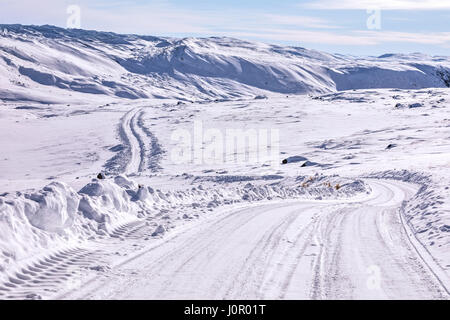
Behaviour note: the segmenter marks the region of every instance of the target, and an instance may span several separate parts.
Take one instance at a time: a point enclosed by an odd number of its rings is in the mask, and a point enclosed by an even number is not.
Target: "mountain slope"
[[[287,94],[323,93],[341,90],[376,88],[394,88],[411,89],[450,86],[450,59],[446,57],[431,57],[417,54],[407,55],[390,54],[377,57],[361,58],[328,54],[296,47],[286,47],[256,43],[227,38],[191,38],[179,39],[132,35],[122,35],[105,32],[65,29],[49,26],[0,25],[0,99],[7,101],[14,100],[26,100],[50,103],[59,101],[61,94],[66,102],[69,97],[82,100],[86,94],[97,95],[131,99],[148,98],[174,98],[186,100],[215,99],[276,93]]]

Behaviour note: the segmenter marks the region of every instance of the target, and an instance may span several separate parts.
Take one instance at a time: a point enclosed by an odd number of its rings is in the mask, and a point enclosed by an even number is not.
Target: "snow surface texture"
[[[432,57],[421,55],[387,55],[362,59],[349,56],[332,55],[296,47],[286,47],[247,42],[229,38],[174,39],[79,30],[67,30],[49,26],[40,27],[13,25],[0,25],[3,32],[0,38],[0,80],[1,86],[0,99],[7,101],[31,101],[47,103],[64,102],[81,99],[83,93],[129,99],[152,98],[175,98],[187,101],[234,98],[254,94],[261,96],[275,92],[285,94],[320,93],[354,89],[383,88],[412,89],[449,86],[450,60],[446,57]],[[59,100],[64,91],[65,101]]]
[[[294,179],[287,179],[269,184],[265,183],[251,182],[235,177],[235,183],[222,188],[206,189],[198,182],[191,189],[166,192],[137,184],[123,176],[117,176],[113,179],[103,180],[95,179],[77,192],[62,183],[53,182],[40,191],[33,193],[19,194],[11,198],[0,198],[0,249],[2,256],[0,263],[0,270],[15,270],[15,265],[30,257],[46,250],[76,245],[99,236],[113,236],[117,227],[128,222],[158,217],[163,213],[168,213],[159,218],[153,236],[163,235],[165,231],[172,228],[176,218],[192,219],[194,213],[197,217],[203,208],[210,209],[225,205],[254,201],[301,198],[308,199],[344,198],[367,192],[369,190],[362,181],[351,181],[336,177],[317,176],[313,177],[298,177]],[[7,271],[0,275],[5,281],[8,275]],[[334,188],[339,184],[340,188]]]
[[[450,225],[450,208],[448,204],[450,197],[448,174],[447,172],[445,178],[438,181],[432,175],[415,172],[411,172],[404,170],[396,170],[370,174],[370,177],[399,180],[416,184],[421,186],[418,192],[410,201],[405,202],[402,208],[402,212],[406,217],[409,224],[413,229],[416,236],[422,243],[426,244],[433,257],[443,266],[447,268],[450,266],[450,258],[448,252]]]
[[[49,26],[38,27],[0,26],[0,180],[0,298],[40,298],[43,292],[55,292],[57,283],[69,281],[75,271],[105,273],[111,267],[94,247],[99,244],[112,247],[105,251],[125,256],[137,248],[147,247],[143,241],[157,241],[224,208],[280,199],[312,199],[318,201],[358,199],[372,192],[365,180],[371,178],[399,180],[418,185],[420,190],[400,208],[414,234],[443,269],[449,274],[450,214],[449,208],[450,126],[449,58],[410,54],[360,58],[322,53],[301,48],[275,46],[227,38],[177,39],[61,29]],[[268,161],[178,163],[172,162],[171,153],[176,146],[170,135],[178,128],[192,132],[195,120],[208,129],[277,129],[280,133],[279,158],[286,163],[275,167]],[[20,288],[27,281],[36,281],[41,293]],[[106,173],[107,180],[93,179],[100,171]],[[371,212],[378,218],[379,208],[370,207]],[[387,199],[390,189],[384,186],[383,192]],[[342,212],[353,214],[351,206]],[[122,246],[118,254],[114,246]]]

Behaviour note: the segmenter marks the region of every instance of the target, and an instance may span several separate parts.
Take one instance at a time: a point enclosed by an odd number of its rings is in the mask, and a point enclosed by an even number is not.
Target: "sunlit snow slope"
[[[286,94],[323,93],[339,90],[377,88],[393,88],[410,89],[450,86],[450,58],[417,55],[385,55],[378,57],[357,58],[349,56],[327,54],[298,47],[286,47],[256,43],[227,38],[191,38],[179,39],[132,35],[120,35],[112,33],[78,30],[68,30],[50,26],[0,25],[0,97],[3,101],[24,100],[49,103],[58,102],[62,92],[66,103],[70,97],[76,101],[82,99],[82,94],[103,95],[128,99],[149,98],[173,98],[189,100],[216,99],[263,94],[273,92]]]

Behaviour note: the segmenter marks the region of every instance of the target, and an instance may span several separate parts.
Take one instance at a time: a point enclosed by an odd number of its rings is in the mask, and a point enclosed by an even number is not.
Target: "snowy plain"
[[[32,26],[0,26],[0,31],[0,299],[79,298],[142,298],[355,299],[448,298],[450,286],[450,90],[450,58],[412,54],[362,58],[328,54],[302,48],[282,47],[227,38],[173,39]],[[269,158],[215,161],[206,158],[181,164],[172,160],[179,141],[172,139],[175,131],[194,132],[196,123],[223,133],[228,129],[265,129],[279,132],[278,161],[275,165]],[[98,172],[106,173],[106,179],[96,179]],[[207,148],[207,140],[201,141],[200,150]],[[245,146],[231,155],[246,153]]]

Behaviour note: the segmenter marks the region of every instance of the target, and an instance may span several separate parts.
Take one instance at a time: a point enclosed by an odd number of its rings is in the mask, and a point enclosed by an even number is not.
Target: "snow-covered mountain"
[[[353,89],[384,88],[412,89],[450,86],[450,57],[434,57],[418,54],[404,55],[388,54],[378,57],[359,58],[350,56],[333,55],[297,47],[287,47],[257,43],[228,38],[189,38],[181,39],[131,35],[122,35],[105,32],[78,30],[70,30],[49,26],[0,25],[0,99],[6,101],[24,100],[49,103],[56,102],[62,96],[76,99],[86,94],[93,94],[132,99],[145,98],[173,98],[186,100],[215,99],[275,93],[289,94],[322,93]]]

